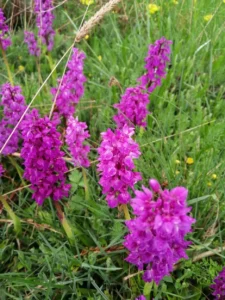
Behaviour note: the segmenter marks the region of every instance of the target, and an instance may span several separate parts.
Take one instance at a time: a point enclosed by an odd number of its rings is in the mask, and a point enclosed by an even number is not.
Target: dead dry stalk
[[[103,6],[97,13],[86,22],[84,24],[81,28],[77,33],[76,35],[75,42],[79,42],[89,33],[91,29],[95,26],[103,19],[104,15],[112,10],[121,0],[111,0]]]

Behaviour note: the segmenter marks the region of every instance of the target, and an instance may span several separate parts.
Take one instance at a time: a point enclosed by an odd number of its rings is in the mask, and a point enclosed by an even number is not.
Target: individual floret
[[[5,171],[1,163],[0,166],[0,179]]]
[[[117,129],[113,132],[110,128],[105,132],[101,133],[102,139],[101,145],[98,149],[99,157],[98,171],[100,172],[100,179],[99,183],[103,188],[103,194],[105,194],[108,205],[112,208],[117,206],[120,204],[125,204],[129,202],[131,198],[129,191],[129,189],[134,190],[134,186],[138,181],[142,179],[141,174],[133,171],[135,167],[133,160],[139,157],[140,155],[139,145],[131,138],[134,133],[134,129],[130,128],[125,125],[121,130]]]
[[[90,163],[88,159],[88,154],[90,151],[90,146],[84,144],[85,140],[90,136],[88,132],[86,123],[84,122],[79,122],[77,116],[75,120],[71,115],[68,119],[65,139],[68,146],[73,159],[74,165],[80,167],[89,167]]]
[[[136,265],[139,270],[144,270],[143,279],[147,282],[154,280],[157,284],[167,275],[173,271],[174,264],[181,258],[188,258],[186,254],[186,250],[190,242],[185,240],[185,235],[191,231],[191,227],[195,220],[188,215],[191,209],[187,207],[187,200],[188,191],[183,187],[177,187],[171,190],[162,190],[160,184],[154,178],[150,183],[151,190],[143,186],[143,191],[135,191],[136,197],[130,202],[136,217],[132,220],[125,222],[130,232],[125,238],[124,245],[130,252],[126,260],[131,263]]]
[[[134,300],[146,300],[146,297],[143,295],[141,295]]]

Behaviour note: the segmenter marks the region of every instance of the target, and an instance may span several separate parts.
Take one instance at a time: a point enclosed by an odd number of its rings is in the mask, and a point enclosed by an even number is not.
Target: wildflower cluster
[[[68,146],[73,159],[74,164],[75,166],[84,167],[89,167],[90,163],[87,156],[90,150],[89,146],[83,144],[85,140],[86,139],[90,136],[87,130],[87,126],[85,122],[79,122],[77,117],[75,118],[74,119],[71,115],[68,119],[65,139]]]
[[[102,142],[99,148],[98,147],[99,159],[98,170],[100,173],[101,178],[99,182],[103,189],[103,194],[105,194],[108,205],[112,208],[118,206],[118,204],[125,204],[129,202],[131,198],[129,192],[129,188],[134,189],[134,184],[142,179],[141,174],[132,170],[136,167],[135,166],[132,159],[138,158],[140,155],[139,147],[137,143],[133,141],[132,136],[134,133],[134,128],[129,128],[125,125],[121,130],[117,129],[113,132],[110,128],[105,132],[101,133],[102,138]]]
[[[145,74],[139,78],[139,80],[142,86],[146,88],[150,93],[153,92],[156,87],[161,85],[161,79],[165,77],[166,73],[166,66],[168,61],[169,63],[170,59],[170,55],[171,51],[170,46],[172,43],[171,41],[167,40],[163,37],[162,38],[156,41],[155,44],[149,46],[149,49],[148,54],[145,60],[146,62],[145,69],[147,70],[146,74]]]
[[[121,128],[126,124],[131,127],[136,126],[141,126],[145,127],[147,123],[143,120],[145,120],[148,113],[147,106],[149,102],[149,97],[148,95],[142,87],[138,86],[136,87],[127,88],[124,95],[121,98],[121,100],[119,104],[115,104],[114,107],[118,109],[118,114],[113,117],[113,118],[116,123],[118,128]]]
[[[40,52],[40,48],[39,48],[36,40],[35,37],[34,33],[32,32],[25,31],[24,34],[25,38],[24,39],[25,43],[28,45],[28,49],[31,55],[36,56],[40,56],[41,50]]]
[[[26,108],[25,100],[21,92],[21,88],[18,86],[12,86],[8,83],[1,85],[0,91],[1,99],[0,103],[3,107],[3,117],[0,123],[0,133],[1,131],[0,140],[0,148],[2,147],[15,126],[21,117]],[[21,136],[20,133],[19,128],[17,128],[9,141],[3,151],[4,155],[10,154],[16,151],[18,147],[19,140]]]
[[[164,276],[168,275],[173,269],[174,264],[181,258],[188,258],[185,251],[190,242],[185,241],[185,235],[191,231],[191,226],[196,220],[187,215],[191,209],[187,207],[186,201],[188,192],[184,187],[177,187],[171,190],[163,190],[158,182],[154,178],[149,182],[151,190],[143,186],[143,191],[135,191],[136,197],[131,201],[131,205],[136,216],[133,220],[127,221],[126,224],[130,232],[125,238],[124,245],[130,252],[126,260],[131,263],[136,265],[139,270],[145,270],[143,277],[145,281],[150,282],[153,280],[158,284]]]
[[[214,280],[214,284],[211,285],[211,288],[215,291],[213,291],[212,295],[215,296],[215,299],[225,299],[225,266],[222,271],[219,274]]]
[[[6,50],[11,44],[11,39],[8,37],[7,37],[9,29],[5,22],[6,20],[6,19],[3,12],[1,8],[0,9],[0,48],[3,48],[1,49]]]
[[[74,114],[75,110],[75,106],[83,95],[84,93],[84,83],[86,82],[86,78],[83,73],[83,66],[84,62],[83,61],[86,57],[84,53],[80,51],[76,48],[73,49],[73,54],[67,66],[68,70],[61,80],[59,78],[59,88],[52,88],[52,93],[56,98],[56,106],[59,113],[65,117],[67,117]]]
[[[60,133],[57,132],[56,127],[58,120],[50,121],[48,117],[40,118],[37,111],[33,110],[22,124],[23,141],[23,145],[21,153],[21,156],[24,160],[24,164],[25,168],[24,177],[31,182],[31,187],[34,192],[32,198],[36,201],[38,205],[42,205],[44,201],[47,197],[50,197],[57,201],[67,196],[71,185],[65,183],[65,172],[68,170],[65,162],[63,158],[64,153],[60,149],[62,143],[60,140]]]
[[[150,189],[143,186],[143,191],[135,190],[135,184],[143,178],[135,169],[134,159],[138,159],[141,153],[138,144],[132,138],[136,126],[146,127],[146,117],[148,113],[149,95],[161,82],[166,73],[166,66],[169,60],[171,42],[162,37],[154,45],[150,45],[145,67],[147,72],[139,78],[137,86],[127,88],[119,104],[113,105],[119,111],[113,118],[117,125],[115,131],[108,129],[101,134],[102,141],[98,150],[99,155],[97,168],[100,174],[100,183],[109,206],[113,208],[121,204],[128,204],[132,198],[130,191],[134,192],[136,196],[131,202],[135,218],[125,222],[130,232],[125,238],[124,245],[130,252],[126,260],[144,271],[143,279],[148,282],[153,280],[158,284],[164,276],[169,274],[173,269],[174,264],[181,258],[187,258],[185,251],[190,242],[185,241],[186,234],[191,231],[191,225],[196,221],[188,215],[191,209],[187,207],[186,199],[188,192],[184,187],[177,187],[171,190],[163,190],[157,180],[150,180]],[[66,178],[65,174],[68,170],[61,149],[64,138],[57,130],[61,116],[67,127],[65,133],[65,141],[71,154],[75,166],[82,167],[90,167],[88,156],[90,147],[85,140],[90,137],[86,123],[78,121],[78,117],[74,118],[76,106],[84,93],[84,85],[86,78],[83,74],[85,54],[76,48],[74,48],[64,76],[58,80],[58,86],[51,90],[56,108],[52,120],[46,116],[41,118],[37,110],[29,112],[13,135],[4,150],[3,154],[9,154],[17,150],[21,136],[23,140],[21,155],[25,166],[24,178],[30,181],[33,192],[32,198],[40,205],[49,197],[56,201],[68,196],[70,185],[66,183]],[[1,87],[0,93],[2,97],[0,105],[4,106],[3,112],[4,116],[0,124],[0,147],[3,145],[26,109],[25,101],[18,86],[13,87],[7,83]],[[35,9],[38,35],[49,51],[53,48],[55,32],[52,27],[54,18],[52,0],[35,0]],[[25,40],[31,55],[40,56],[40,49],[33,33],[25,31]],[[4,23],[5,19],[0,9],[0,32],[7,33],[8,28]],[[0,33],[0,45],[4,50],[8,47],[9,41],[3,39]],[[89,5],[94,1],[81,0],[82,3]],[[0,178],[5,170],[0,163]],[[145,296],[141,295],[136,300],[145,300]],[[156,12],[161,8],[153,7]],[[103,57],[99,56],[100,62]]]
[[[52,26],[53,26],[54,15],[52,11],[53,11],[53,0],[35,0],[35,12],[37,15],[36,19],[36,23],[38,28],[38,35],[41,39],[43,43],[47,46],[48,51],[51,51],[54,45],[54,41],[55,31],[54,31]]]

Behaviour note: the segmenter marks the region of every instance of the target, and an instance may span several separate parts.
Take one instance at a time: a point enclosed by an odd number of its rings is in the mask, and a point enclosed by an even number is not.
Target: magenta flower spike
[[[225,266],[222,271],[219,274],[214,280],[214,284],[211,285],[211,288],[214,290],[212,294],[215,298],[217,300],[222,299],[220,300],[225,299]]]
[[[76,105],[84,93],[84,83],[86,82],[86,78],[83,73],[83,68],[84,64],[85,54],[74,47],[72,56],[68,63],[67,67],[68,69],[63,78],[58,80],[59,84],[59,92],[57,93],[58,88],[54,88],[51,90],[52,94],[56,97],[57,96],[56,100],[56,104],[59,114],[65,117],[68,117],[74,114]]]
[[[1,85],[0,92],[1,98],[0,102],[0,106],[3,106],[3,118],[0,122],[0,148],[3,146],[8,137],[11,133],[14,127],[20,119],[26,108],[25,100],[20,87],[18,86],[12,86],[8,83]],[[21,136],[19,128],[14,132],[14,133],[6,146],[3,151],[4,155],[10,154],[14,152],[18,149],[18,143]]]
[[[24,42],[27,44],[28,48],[30,54],[34,56],[40,56],[41,50],[40,52],[40,48],[39,48],[33,32],[31,32],[25,31],[24,34]]]
[[[98,161],[98,170],[100,173],[100,179],[99,183],[103,188],[103,194],[105,194],[108,204],[112,209],[120,204],[126,204],[130,201],[131,197],[128,189],[134,190],[134,185],[142,179],[141,173],[132,171],[135,167],[133,160],[138,158],[140,155],[139,145],[131,138],[134,133],[134,128],[130,128],[125,125],[122,129],[116,129],[114,133],[110,128],[105,132],[101,133],[102,139],[101,145],[98,149],[99,156]]]
[[[185,237],[187,233],[191,232],[191,226],[196,220],[187,215],[192,208],[187,207],[187,199],[188,191],[183,187],[177,187],[171,190],[162,190],[158,182],[152,179],[150,183],[151,190],[143,186],[143,191],[135,191],[136,197],[131,201],[131,205],[136,218],[125,222],[130,232],[125,238],[124,245],[130,252],[126,260],[131,263],[137,266],[139,270],[144,270],[143,280],[147,282],[153,281],[157,284],[167,275],[173,271],[173,266],[181,258],[188,258],[186,254],[186,250],[190,242],[186,241]]]
[[[85,122],[80,122],[78,121],[78,117],[74,118],[71,115],[68,119],[65,139],[67,144],[69,148],[69,150],[72,156],[74,165],[78,167],[89,167],[90,163],[88,159],[88,154],[90,151],[90,146],[84,144],[85,141],[90,135],[87,129],[87,126]]]
[[[1,8],[0,9],[0,48],[1,46],[4,51],[11,45],[11,40],[8,36],[9,30],[8,24],[7,26],[6,23],[5,24],[6,19],[3,12]]]
[[[147,108],[147,106],[149,103],[149,96],[142,87],[138,86],[137,87],[133,87],[127,88],[124,94],[123,96],[122,94],[121,100],[119,104],[115,104],[114,107],[118,109],[118,114],[113,117],[113,119],[116,123],[118,128],[122,128],[125,124],[130,127],[139,126],[146,127],[146,123],[145,119],[149,112]]]
[[[53,13],[53,0],[35,0],[35,7],[34,9],[37,16],[36,18],[36,22],[38,29],[38,35],[41,39],[43,43],[47,46],[48,51],[51,51],[54,45],[54,40],[55,32],[53,29],[53,21],[55,17]]]
[[[62,143],[60,140],[60,134],[56,129],[56,124],[57,126],[59,121],[57,118],[50,121],[48,117],[40,118],[38,114],[37,110],[33,110],[22,123],[23,145],[21,153],[21,156],[24,160],[25,171],[23,177],[31,182],[31,188],[34,192],[32,198],[36,201],[38,205],[42,205],[45,199],[49,197],[56,201],[68,196],[70,185],[66,183],[65,172],[68,171],[66,164],[63,158],[64,153],[60,150]]]
[[[170,60],[170,56],[171,50],[170,46],[172,43],[172,41],[168,40],[163,37],[161,39],[157,40],[154,44],[149,46],[148,54],[145,60],[146,63],[145,68],[147,72],[142,76],[138,79],[142,86],[147,89],[150,93],[154,91],[156,87],[161,85],[162,78],[164,78],[166,74],[166,68],[167,64]]]

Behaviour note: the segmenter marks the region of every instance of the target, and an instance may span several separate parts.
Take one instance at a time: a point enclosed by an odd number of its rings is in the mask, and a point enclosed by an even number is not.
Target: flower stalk
[[[1,45],[0,43],[1,53],[2,51],[3,60],[5,64],[7,70],[8,76],[8,78],[12,86],[13,86],[13,79],[9,65],[6,54],[4,50]]]
[[[67,220],[61,206],[59,202],[54,202],[54,203],[56,210],[58,218],[68,238],[68,239],[71,244],[74,244],[75,240],[75,237],[73,233],[72,229]]]
[[[88,201],[89,201],[90,197],[88,182],[88,181],[85,169],[83,168],[82,167],[82,171],[84,183],[85,196],[85,200]]]
[[[126,220],[130,220],[131,219],[127,204],[122,204],[121,207],[124,213],[125,218]]]

